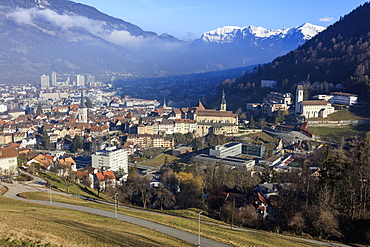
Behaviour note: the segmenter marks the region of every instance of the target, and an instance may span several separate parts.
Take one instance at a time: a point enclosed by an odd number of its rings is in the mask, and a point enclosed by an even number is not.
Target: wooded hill
[[[370,72],[370,3],[365,3],[348,14],[319,34],[295,50],[264,65],[260,65],[254,69],[253,73],[249,73],[232,81],[228,80],[223,83],[223,88],[229,88],[230,92],[241,95],[251,95],[252,89],[258,88],[261,81],[265,79],[278,81],[278,86],[283,90],[292,92],[300,81],[307,81],[311,83],[318,82],[324,85],[325,91],[339,91],[334,86],[341,83],[345,88],[339,90],[359,94],[362,100],[368,99],[370,95],[370,82],[369,78]]]

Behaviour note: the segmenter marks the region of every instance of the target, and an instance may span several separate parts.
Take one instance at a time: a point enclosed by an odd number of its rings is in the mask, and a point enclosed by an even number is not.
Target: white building
[[[348,105],[352,105],[357,103],[358,99],[358,95],[353,94],[349,93],[335,92],[333,92],[330,94],[334,96],[328,101],[332,104]]]
[[[8,108],[6,104],[0,104],[0,111],[1,113],[6,112]]]
[[[85,86],[85,77],[82,75],[77,75],[77,86]]]
[[[124,149],[118,149],[115,147],[108,147],[103,150],[98,151],[94,154],[92,156],[92,167],[97,168],[104,167],[108,167],[113,171],[117,171],[121,170],[125,173],[127,174],[128,172],[128,155],[126,150]]]
[[[57,82],[57,73],[56,72],[52,72],[51,79],[51,84],[52,86],[56,86]]]
[[[218,145],[214,147],[209,150],[209,155],[218,157],[222,158],[232,156],[237,156],[241,154],[242,152],[242,143],[232,142],[222,145]]]
[[[261,80],[261,87],[268,87],[272,88],[277,86],[277,81],[273,80]]]
[[[42,75],[41,78],[41,89],[49,89],[50,85],[50,77],[47,75]]]
[[[197,128],[197,124],[195,120],[185,119],[177,119],[175,120],[174,133],[182,133],[180,134],[193,133]]]
[[[357,103],[358,101],[358,95],[349,93],[336,92],[332,92],[331,95],[317,95],[313,97],[315,98],[329,101],[331,104],[348,105],[352,105]]]
[[[328,101],[324,100],[303,100],[303,87],[302,85],[298,85],[296,93],[296,103],[295,110],[296,114],[301,114],[299,115],[306,117],[304,118],[309,118],[320,117],[325,118],[330,114],[334,113],[334,108]]]
[[[0,149],[0,167],[2,171],[16,172],[17,166],[17,160],[18,154],[14,147],[8,147],[6,148]]]

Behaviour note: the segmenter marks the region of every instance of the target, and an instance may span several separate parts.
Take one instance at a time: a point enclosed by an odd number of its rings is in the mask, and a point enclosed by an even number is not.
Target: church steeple
[[[224,90],[222,92],[222,97],[220,105],[220,111],[226,111],[226,102]]]
[[[78,111],[78,119],[77,117],[78,122],[87,123],[88,121],[88,109],[84,101],[83,91],[81,91],[81,98]]]
[[[164,98],[163,109],[166,109],[167,107],[166,100],[165,96]]]
[[[81,91],[81,97],[80,101],[79,108],[87,108],[87,107],[84,100],[83,91]]]

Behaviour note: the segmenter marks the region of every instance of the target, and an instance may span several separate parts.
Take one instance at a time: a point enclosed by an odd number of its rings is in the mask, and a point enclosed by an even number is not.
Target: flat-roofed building
[[[223,145],[218,145],[214,147],[209,150],[209,155],[222,158],[224,157],[233,156],[237,156],[241,154],[242,152],[242,143],[232,142],[230,142]]]
[[[222,158],[209,155],[201,154],[196,156],[195,155],[194,159],[199,162],[220,164],[220,163],[238,168],[244,168],[248,170],[252,170],[252,169],[255,165],[255,160],[245,159],[236,157],[232,157]]]
[[[244,154],[250,156],[263,157],[265,154],[265,147],[264,145],[260,145],[245,143],[243,143],[242,146],[242,154]]]
[[[115,147],[108,147],[103,150],[98,151],[94,154],[92,156],[92,167],[96,168],[105,167],[109,167],[113,171],[118,171],[122,169],[123,172],[127,174],[128,172],[128,158],[127,151],[124,149],[118,149]]]

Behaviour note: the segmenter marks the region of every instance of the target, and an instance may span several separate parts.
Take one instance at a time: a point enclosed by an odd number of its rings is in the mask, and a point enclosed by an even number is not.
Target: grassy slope
[[[124,222],[108,218],[81,212],[29,203],[6,198],[0,196],[0,245],[3,246],[103,246],[165,246],[184,246],[192,246],[192,245],[166,235]]]
[[[342,138],[347,139],[353,138],[354,137],[358,135],[363,135],[367,132],[370,131],[370,125],[362,125],[358,126],[349,126],[327,127],[309,127],[307,128],[317,136],[319,136],[325,140],[330,141],[337,142],[337,143],[341,142]]]
[[[204,236],[214,240],[227,243],[234,246],[275,246],[279,247],[288,246],[317,246],[315,245],[306,243],[302,241],[292,240],[282,235],[265,232],[259,232],[255,233],[232,230],[228,227],[224,227],[206,224],[202,223],[201,226],[202,232],[202,236]],[[190,219],[174,217],[169,215],[160,215],[142,211],[136,211],[128,209],[119,208],[117,212],[149,220],[196,234],[198,231],[198,209],[190,210],[178,210],[169,212],[182,216],[193,218],[195,221]],[[23,194],[30,199],[49,200],[49,196],[47,193],[35,192],[37,193],[29,192]],[[79,200],[78,205],[89,206],[106,210],[114,211],[113,206],[108,206]],[[72,203],[70,204],[76,203],[76,199],[57,195],[53,195],[53,200],[63,202]],[[217,222],[203,215],[201,215],[202,221],[208,221]]]
[[[163,154],[160,155],[152,159],[147,160],[143,162],[138,163],[141,165],[142,165],[154,167],[157,167],[163,164],[167,156],[167,161],[170,162],[174,161],[172,160],[176,160],[180,159],[178,157],[163,153]]]
[[[360,119],[369,120],[370,118],[370,107],[356,107],[358,108],[353,107],[350,109],[343,109],[339,110],[334,113],[327,116],[327,118],[311,118],[308,120],[320,120],[329,121],[348,120],[362,120]]]

